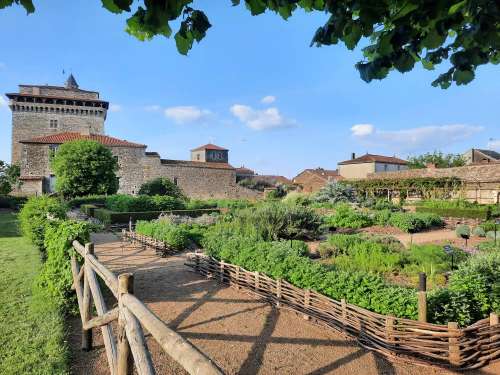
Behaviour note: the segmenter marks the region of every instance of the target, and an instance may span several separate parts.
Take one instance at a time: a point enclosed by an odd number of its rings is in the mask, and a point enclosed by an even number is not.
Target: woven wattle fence
[[[364,347],[390,357],[399,358],[421,363],[451,367],[457,369],[471,369],[481,367],[490,361],[500,357],[500,326],[497,314],[491,314],[489,318],[481,320],[465,328],[459,328],[457,323],[451,322],[446,325],[439,325],[378,314],[348,303],[344,300],[337,301],[311,290],[300,289],[283,280],[274,280],[261,273],[248,271],[238,266],[213,259],[202,254],[190,253],[187,265],[193,268],[196,272],[225,284],[238,288],[244,288],[278,306],[290,309],[301,314],[353,337]]]
[[[170,246],[164,242],[141,234],[139,234],[133,231],[128,231],[122,228],[122,240],[128,241],[134,244],[139,244],[146,247],[154,249],[157,255],[164,257],[178,252]]]

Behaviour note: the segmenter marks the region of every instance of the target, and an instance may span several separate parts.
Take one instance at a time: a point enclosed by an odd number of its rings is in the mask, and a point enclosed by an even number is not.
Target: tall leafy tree
[[[5,195],[10,193],[15,187],[19,187],[20,167],[14,164],[10,165],[0,160],[0,195]]]
[[[326,23],[318,28],[312,39],[311,45],[321,46],[342,43],[351,50],[361,43],[363,47],[364,59],[355,65],[361,77],[366,82],[385,78],[392,69],[404,73],[412,70],[417,62],[430,71],[445,61],[451,66],[433,81],[431,85],[447,88],[454,82],[458,85],[466,84],[473,80],[478,66],[489,63],[498,64],[500,60],[500,2],[495,0],[282,0],[230,0],[236,6],[243,2],[252,15],[259,15],[269,10],[277,13],[286,21],[298,8],[310,12],[325,12],[328,16]],[[174,36],[178,51],[186,55],[195,42],[201,42],[211,25],[205,13],[190,6],[194,0],[101,0],[104,8],[113,13],[130,13],[125,31],[141,40],[149,40],[158,35],[170,37],[172,33],[170,22],[182,18],[179,28]],[[35,10],[32,0],[0,0],[0,9],[14,4],[22,4],[29,14]]]
[[[118,164],[110,149],[97,142],[88,140],[78,140],[65,143],[60,145],[51,162],[51,166],[56,178],[56,191],[67,197],[84,196],[94,194],[114,194],[118,189],[118,179],[116,175],[118,168]]]
[[[463,156],[459,154],[445,154],[439,151],[435,151],[432,153],[426,153],[422,155],[410,157],[408,159],[408,168],[413,169],[425,168],[429,164],[434,164],[438,168],[458,167],[465,165],[465,160]]]

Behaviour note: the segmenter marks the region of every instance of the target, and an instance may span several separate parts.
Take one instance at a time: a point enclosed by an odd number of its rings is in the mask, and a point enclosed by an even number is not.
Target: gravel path
[[[362,375],[381,374],[393,375],[453,374],[444,370],[391,362],[382,357],[361,348],[353,341],[332,330],[312,324],[293,312],[277,309],[255,297],[200,277],[184,265],[185,255],[180,255],[163,259],[156,256],[153,251],[130,246],[123,247],[114,235],[101,235],[95,235],[96,252],[100,260],[117,273],[126,271],[134,272],[135,294],[143,301],[163,320],[216,362],[228,374],[308,374],[312,375],[331,374],[358,374]],[[96,349],[88,353],[79,350],[81,324],[78,318],[70,320],[71,331],[69,344],[72,350],[72,374],[109,374],[101,337],[98,330],[94,330]],[[158,346],[152,338],[148,336],[148,344],[158,374],[186,374]],[[500,374],[500,362],[487,368],[469,373],[485,375]],[[110,298],[109,307],[116,303]]]

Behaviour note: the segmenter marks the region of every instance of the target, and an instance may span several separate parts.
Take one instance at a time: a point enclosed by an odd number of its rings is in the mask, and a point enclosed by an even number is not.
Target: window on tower
[[[57,129],[58,127],[58,120],[56,119],[50,119],[49,122],[49,127],[52,129]]]

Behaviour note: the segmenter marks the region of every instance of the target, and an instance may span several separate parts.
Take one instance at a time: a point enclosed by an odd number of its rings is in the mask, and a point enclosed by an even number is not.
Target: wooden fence
[[[139,244],[146,247],[154,249],[157,255],[164,257],[179,252],[173,248],[166,243],[162,241],[140,234],[136,233],[135,231],[122,229],[122,240],[128,241],[134,244]]]
[[[199,253],[190,253],[188,265],[201,274],[218,281],[239,288],[243,288],[277,305],[303,314],[306,319],[312,318],[319,322],[355,338],[364,347],[390,357],[399,358],[417,362],[461,369],[471,369],[481,367],[490,361],[500,357],[500,327],[498,315],[492,313],[489,318],[481,320],[465,328],[459,328],[457,323],[451,322],[446,325],[439,325],[378,314],[348,303],[344,300],[337,301],[311,290],[303,290],[283,280],[275,280],[257,272],[250,272],[238,266],[219,261]]]
[[[117,276],[102,264],[94,254],[94,245],[90,243],[83,246],[75,240],[72,245],[77,254],[73,254],[71,258],[71,266],[73,278],[73,288],[76,292],[82,324],[82,349],[89,351],[92,347],[92,328],[101,328],[109,368],[111,375],[121,375],[132,374],[134,366],[139,375],[155,374],[154,368],[144,335],[143,328],[147,330],[169,356],[177,362],[190,374],[222,375],[223,373],[213,362],[163,322],[138,299],[133,294],[133,275],[128,273]],[[108,310],[98,280],[98,276],[104,283],[118,301],[117,307]],[[92,300],[98,316],[92,317]]]

